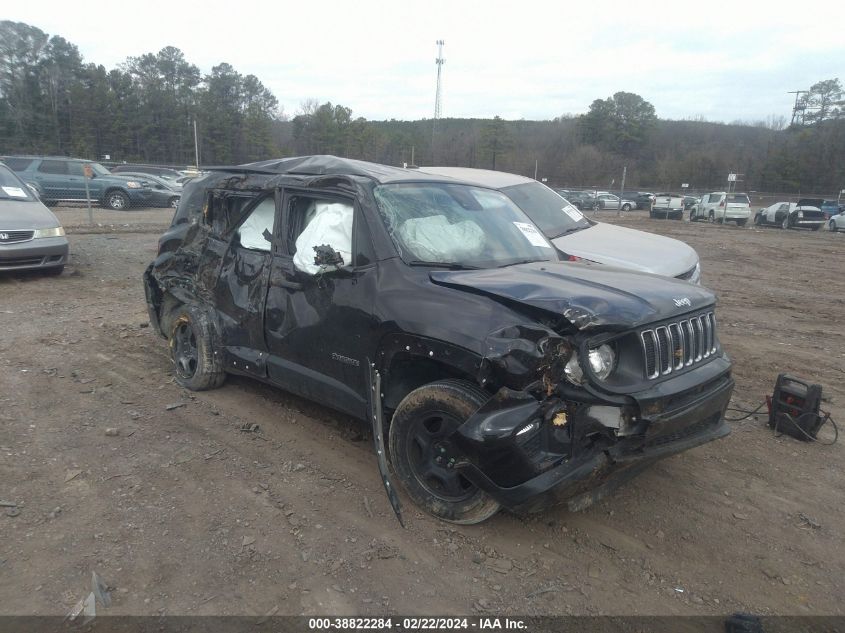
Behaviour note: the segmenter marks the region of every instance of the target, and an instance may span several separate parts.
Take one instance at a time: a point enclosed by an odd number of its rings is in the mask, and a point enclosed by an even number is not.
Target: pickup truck
[[[682,220],[684,211],[684,196],[673,193],[657,193],[650,209],[649,214],[650,218],[658,218]]]

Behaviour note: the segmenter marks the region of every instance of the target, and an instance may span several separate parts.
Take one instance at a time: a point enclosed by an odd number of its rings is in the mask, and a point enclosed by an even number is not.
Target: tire
[[[179,202],[180,198],[178,197],[173,197],[169,199],[168,204],[169,207],[175,209],[178,207]]]
[[[107,193],[105,199],[105,205],[110,209],[120,211],[128,210],[129,206],[129,199],[127,195],[121,191],[118,190],[114,190]]]
[[[711,224],[715,224],[716,220],[715,219],[715,215],[713,211],[710,211],[708,216],[708,220]]]
[[[789,218],[788,214],[784,219],[781,224],[781,228],[785,230],[790,228]]]
[[[763,215],[759,213],[755,215],[754,224],[757,226],[762,226],[763,224]]]
[[[747,219],[742,219],[740,220],[736,220],[736,223],[738,227],[745,227],[747,223]]]
[[[696,215],[694,210],[690,212],[690,222],[698,222],[698,219]]]
[[[56,266],[44,269],[42,273],[46,276],[57,276],[61,275],[64,270],[65,266],[61,264],[60,266]]]
[[[441,444],[443,439],[460,425],[488,399],[489,395],[470,382],[459,380],[442,380],[425,385],[409,393],[400,403],[393,416],[389,431],[389,453],[393,468],[409,496],[423,510],[442,520],[459,524],[473,524],[482,522],[497,513],[501,506],[486,493],[478,488],[459,473],[438,460],[445,459],[439,453],[446,450]]]
[[[626,203],[622,205],[622,211],[627,212],[631,210],[631,205]]]
[[[215,344],[215,338],[212,326],[206,313],[196,307],[180,305],[170,314],[168,344],[174,368],[175,379],[178,384],[193,391],[200,391],[219,388],[227,378]]]
[[[837,232],[837,227],[835,221],[831,219],[829,222],[828,227],[830,232]]]

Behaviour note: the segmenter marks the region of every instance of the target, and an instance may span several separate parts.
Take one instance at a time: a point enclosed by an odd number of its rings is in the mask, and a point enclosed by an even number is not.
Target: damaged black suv
[[[217,169],[188,185],[169,231],[160,240],[159,255],[143,275],[151,322],[168,341],[179,384],[197,390],[219,387],[228,373],[252,376],[371,423],[382,478],[398,516],[402,520],[387,463],[414,503],[439,518],[460,523],[480,522],[502,507],[534,511],[550,501],[565,500],[577,510],[654,461],[729,434],[724,415],[733,387],[730,362],[717,341],[713,296],[708,290],[671,279],[587,264],[557,261],[554,248],[504,194],[449,178],[323,155]]]

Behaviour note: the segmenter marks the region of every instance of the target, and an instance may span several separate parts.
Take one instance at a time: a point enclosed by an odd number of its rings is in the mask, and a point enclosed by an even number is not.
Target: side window
[[[245,248],[267,252],[271,251],[271,243],[265,236],[265,232],[272,236],[276,209],[274,196],[270,196],[262,200],[250,213],[238,230],[238,234],[241,246]]]
[[[84,175],[83,164],[79,162],[73,161],[66,163],[68,175],[83,177]]]
[[[352,240],[355,211],[351,201],[295,195],[288,199],[288,213],[287,234],[285,238],[288,252],[293,255],[293,262],[296,269],[313,275],[325,270],[326,265],[316,263],[315,258],[318,254],[323,257],[332,252],[319,247],[330,247],[337,259],[332,263],[339,266],[352,265]]]
[[[8,167],[14,171],[18,172],[23,171],[32,163],[32,159],[11,158],[1,159]]]
[[[67,173],[67,165],[66,161],[48,160],[43,160],[37,170],[42,173],[66,175]]]

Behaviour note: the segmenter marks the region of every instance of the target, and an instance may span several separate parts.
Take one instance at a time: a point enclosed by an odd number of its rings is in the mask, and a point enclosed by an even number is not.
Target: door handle
[[[303,286],[301,283],[292,281],[285,279],[279,279],[276,284],[277,286],[294,290],[301,290]]]

